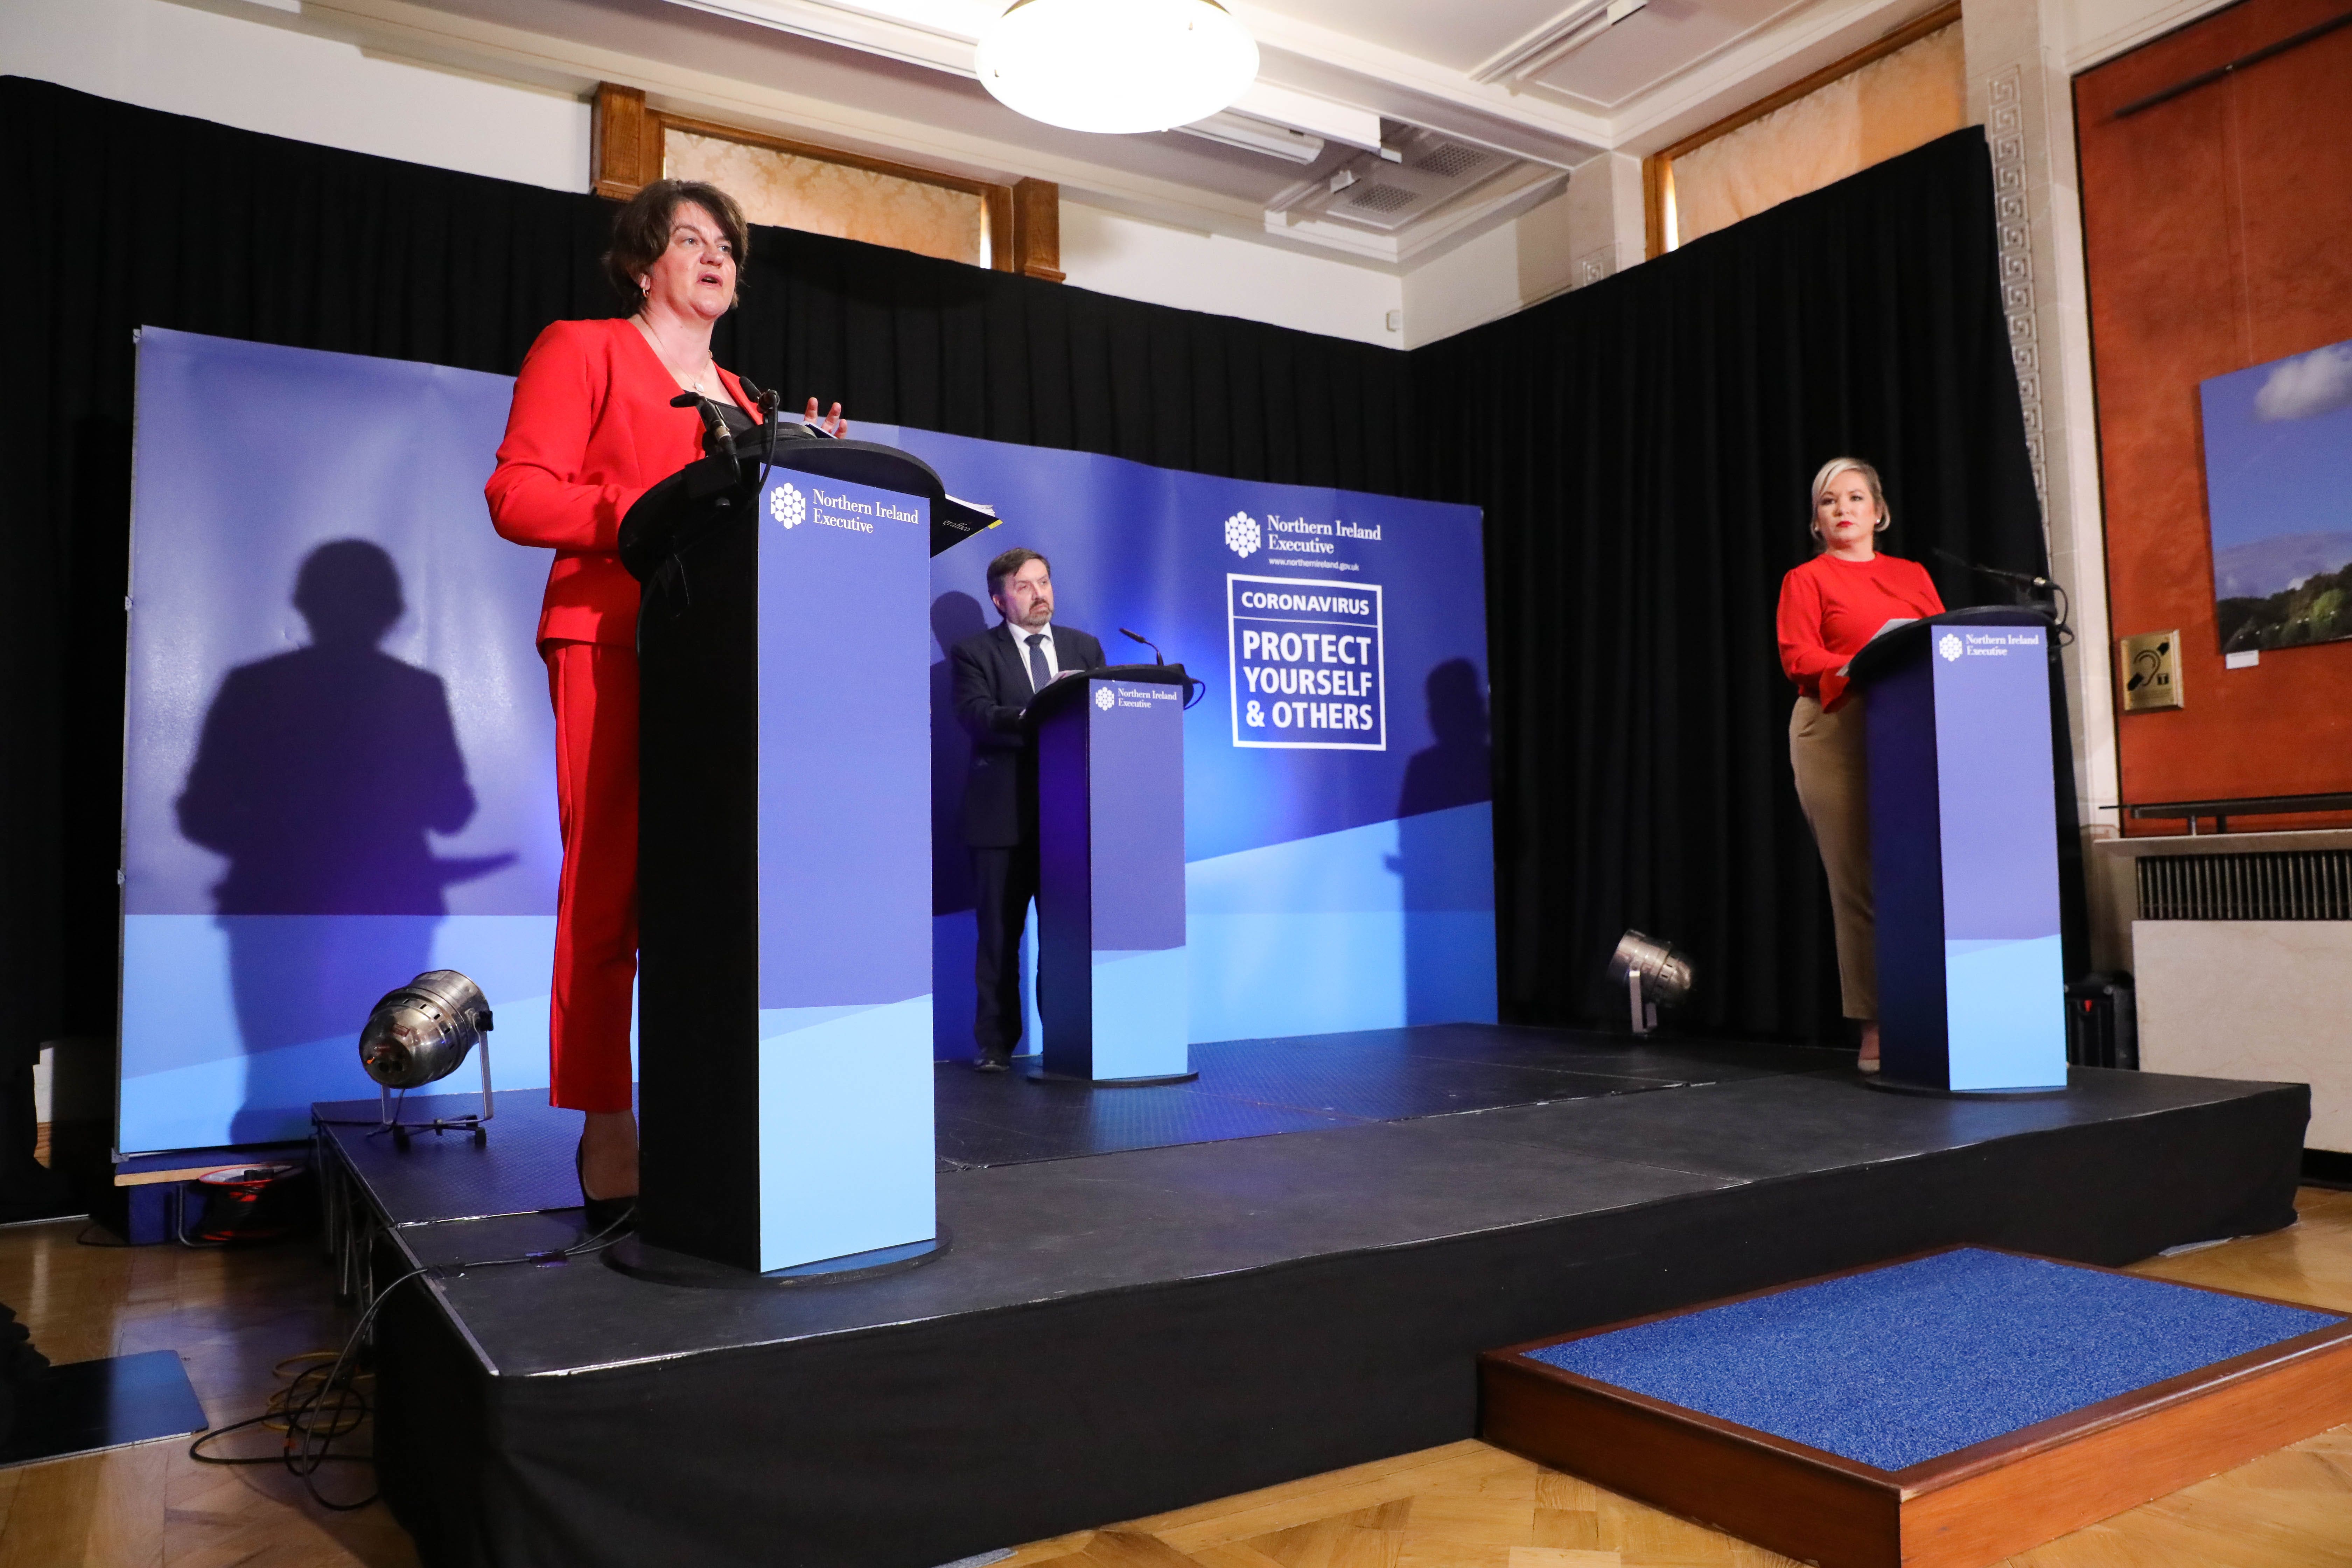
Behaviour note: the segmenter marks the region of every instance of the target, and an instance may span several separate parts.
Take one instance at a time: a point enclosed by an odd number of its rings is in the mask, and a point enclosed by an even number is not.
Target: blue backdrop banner
[[[495,1006],[499,1084],[543,1087],[558,845],[546,678],[532,641],[549,555],[497,538],[481,500],[511,394],[508,377],[147,329],[140,340],[124,795],[121,1151],[129,1153],[300,1138],[310,1101],[368,1095],[354,1041],[373,1001],[423,970],[451,966],[476,977]],[[1052,558],[1059,617],[1145,659],[1118,628],[1139,630],[1211,682],[1184,731],[1192,1039],[1267,1037],[1496,1016],[1481,531],[1475,510],[1345,492],[1225,480],[1101,458],[865,425],[856,434],[908,447],[1009,520],[931,562],[934,1043],[942,1058],[969,1056],[973,994],[971,875],[956,826],[968,750],[947,701],[945,648],[993,623],[983,574],[991,554],[1024,543]]]
[[[482,497],[511,394],[508,378],[408,363],[253,344],[148,328],[139,341],[126,736],[119,1149],[131,1152],[303,1138],[312,1100],[371,1095],[354,1043],[373,1002],[423,970],[451,967],[473,975],[494,1005],[497,1081],[507,1087],[547,1084],[546,1029],[557,866],[551,717],[532,635],[550,555],[508,544],[490,531]]]
[[[944,1059],[971,1055],[973,922],[971,873],[956,825],[970,750],[948,703],[947,649],[1000,619],[987,599],[986,563],[1004,548],[1027,545],[1050,558],[1057,621],[1096,634],[1114,662],[1152,658],[1121,631],[1137,631],[1210,682],[1207,695],[1185,716],[1184,772],[1192,1040],[1272,1037],[1496,1016],[1481,518],[1476,509],[1335,490],[1231,480],[1093,456],[867,425],[857,433],[922,455],[955,494],[988,500],[1006,521],[933,558],[935,939],[937,1049]]]

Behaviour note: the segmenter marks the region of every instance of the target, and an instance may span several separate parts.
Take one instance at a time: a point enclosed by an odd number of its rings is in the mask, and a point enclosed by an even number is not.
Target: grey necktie
[[[1052,676],[1043,649],[1044,633],[1029,634],[1025,639],[1029,650],[1028,658],[1034,690],[1041,692],[1051,681]]]

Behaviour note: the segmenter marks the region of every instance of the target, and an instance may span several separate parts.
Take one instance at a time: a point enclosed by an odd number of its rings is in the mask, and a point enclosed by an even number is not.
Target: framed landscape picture
[[[2224,653],[2272,649],[2352,638],[2352,340],[2203,381],[2200,385],[2207,497],[2220,639]]]

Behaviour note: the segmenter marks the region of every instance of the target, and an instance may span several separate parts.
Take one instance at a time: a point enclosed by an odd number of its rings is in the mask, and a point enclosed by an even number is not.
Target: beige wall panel
[[[1677,240],[1683,244],[1961,128],[1966,122],[1966,79],[1961,28],[1957,23],[1827,84],[1805,97],[1673,160]]]
[[[1859,167],[1866,167],[1960,129],[1967,121],[1965,58],[1961,26],[1956,23],[1855,72],[1859,100]]]
[[[2352,984],[2352,922],[2136,921],[2132,927],[2142,1070],[2243,1080],[2306,1082],[2313,1090],[2313,1112],[2305,1146],[2352,1153],[2352,1009],[2345,1005]]]
[[[708,182],[733,195],[751,222],[851,238],[975,265],[985,264],[984,200],[981,195],[887,174],[671,129],[665,142],[664,173],[667,177]]]

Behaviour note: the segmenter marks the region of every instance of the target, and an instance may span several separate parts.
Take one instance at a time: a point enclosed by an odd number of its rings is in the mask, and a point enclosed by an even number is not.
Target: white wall
[[[1404,306],[1402,280],[1381,270],[1270,245],[1167,226],[1065,198],[1060,212],[1061,266],[1070,284],[1120,297],[1244,319],[1392,347],[1403,346],[1403,332],[1388,328],[1388,314]]]
[[[495,83],[370,56],[354,47],[268,24],[267,6],[246,6],[255,20],[156,0],[7,0],[0,5],[0,69],[123,101],[305,142],[564,190],[584,191],[588,185],[589,109],[582,100],[522,86]]]
[[[1575,168],[1563,194],[1412,269],[1404,279],[1404,336],[1407,348],[1433,342],[1638,264],[1646,254],[1640,159],[1627,154],[1603,153]]]
[[[1405,347],[1419,347],[1516,311],[1525,303],[1520,288],[1518,227],[1565,197],[1501,225],[1414,267],[1402,279]]]

